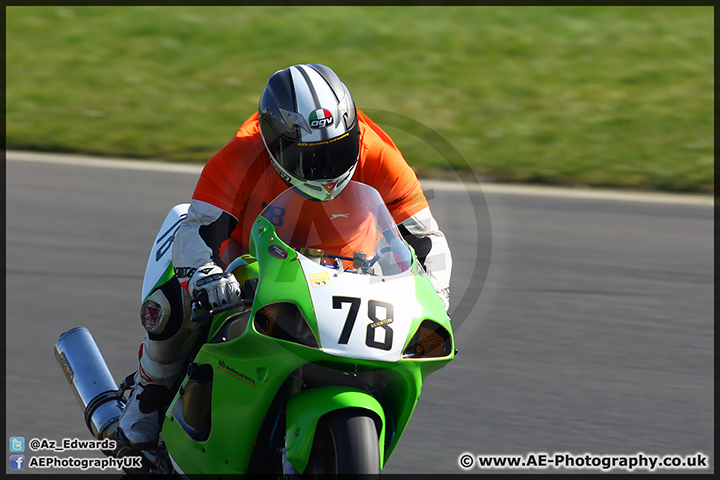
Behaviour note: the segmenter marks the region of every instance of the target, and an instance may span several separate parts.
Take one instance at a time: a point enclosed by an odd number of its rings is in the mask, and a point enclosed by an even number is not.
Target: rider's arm
[[[221,265],[220,256],[220,250],[222,243],[229,239],[232,232],[239,221],[227,212],[211,204],[194,199],[191,203],[187,216],[175,235],[172,262],[179,281],[183,284],[189,280],[198,268],[211,264]]]
[[[449,287],[452,264],[452,258],[446,238],[439,228],[428,206],[410,217],[399,225],[401,233],[405,239],[413,248],[419,260],[426,270],[428,277],[438,293],[446,309],[449,310]]]
[[[449,286],[452,264],[452,260],[447,241],[430,211],[429,205],[415,173],[405,160],[397,147],[386,133],[359,110],[358,115],[361,121],[362,131],[360,181],[374,187],[380,192],[404,237],[413,247],[446,309],[449,309]]]
[[[243,195],[247,190],[247,184],[257,177],[259,167],[252,169],[254,161],[246,162],[245,158],[258,159],[258,146],[248,141],[247,129],[255,115],[248,119],[229,142],[208,160],[196,185],[188,215],[175,237],[173,252],[173,265],[181,285],[188,281],[198,268],[211,264],[221,265],[220,256],[221,245],[228,240],[242,215]]]
[[[226,212],[211,204],[193,199],[188,214],[175,236],[173,250],[173,265],[180,284],[184,286],[193,297],[201,299],[213,308],[234,303],[240,299],[240,285],[231,273],[225,274],[220,266],[220,245],[229,237],[232,230],[237,223],[236,219]]]

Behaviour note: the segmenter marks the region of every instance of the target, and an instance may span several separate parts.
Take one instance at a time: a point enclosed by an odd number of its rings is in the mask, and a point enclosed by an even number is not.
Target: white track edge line
[[[632,202],[682,204],[689,205],[714,206],[714,195],[631,192],[600,189],[525,185],[492,183],[471,183],[421,179],[423,188],[449,192],[460,191],[526,196],[626,201]],[[6,151],[6,159],[10,161],[44,163],[116,169],[180,173],[199,175],[204,165],[171,163],[155,161],[135,160],[117,158],[102,158],[86,156],[15,151]]]

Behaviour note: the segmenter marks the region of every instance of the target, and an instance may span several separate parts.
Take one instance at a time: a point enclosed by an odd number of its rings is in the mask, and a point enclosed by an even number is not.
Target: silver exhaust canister
[[[106,363],[92,335],[86,327],[76,327],[62,334],[55,345],[55,355],[69,382],[72,389],[85,413],[86,424],[95,438],[101,440],[108,438],[115,438],[119,419],[124,408],[125,400]]]

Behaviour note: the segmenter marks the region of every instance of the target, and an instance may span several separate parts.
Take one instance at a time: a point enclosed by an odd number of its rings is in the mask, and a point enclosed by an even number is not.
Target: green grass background
[[[349,87],[359,108],[374,112],[376,121],[393,136],[411,165],[424,177],[470,168],[478,178],[515,182],[600,186],[655,190],[710,192],[714,189],[714,34],[713,7],[428,7],[103,7],[6,7],[6,144],[9,149],[69,152],[202,163],[222,146],[255,109],[266,78],[276,70],[297,63],[323,63],[333,68]],[[425,127],[448,144],[432,142]]]

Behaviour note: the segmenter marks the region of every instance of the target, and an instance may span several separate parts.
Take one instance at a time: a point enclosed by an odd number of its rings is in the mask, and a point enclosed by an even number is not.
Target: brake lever
[[[202,304],[201,299],[193,299],[191,302],[192,311],[191,322],[195,323],[203,321],[211,318],[215,315],[224,312],[237,308],[244,308],[246,304],[244,299],[241,299],[237,302],[226,305],[213,309],[206,309]],[[205,312],[196,316],[199,309],[205,310]]]

